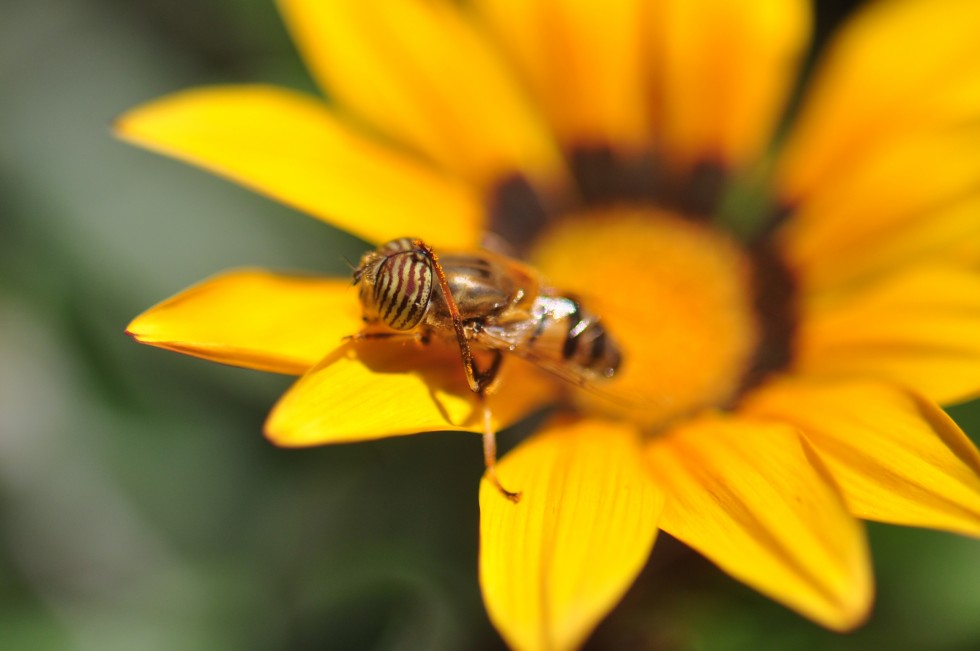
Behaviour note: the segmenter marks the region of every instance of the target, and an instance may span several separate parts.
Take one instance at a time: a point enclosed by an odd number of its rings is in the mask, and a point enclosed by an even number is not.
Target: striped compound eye
[[[373,299],[378,316],[386,325],[395,330],[403,331],[412,329],[420,323],[425,315],[431,298],[434,272],[432,260],[412,245],[410,240],[396,240],[383,246],[379,250],[384,256],[377,269],[373,290]]]

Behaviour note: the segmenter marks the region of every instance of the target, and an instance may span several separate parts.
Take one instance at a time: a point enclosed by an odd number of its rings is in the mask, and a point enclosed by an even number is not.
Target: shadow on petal
[[[467,386],[458,349],[449,343],[437,340],[425,345],[407,337],[401,341],[378,341],[346,342],[328,355],[296,383],[275,406],[266,423],[266,434],[276,444],[290,447],[371,439],[430,431],[459,430],[482,431],[482,412],[476,398]],[[497,393],[488,397],[496,428],[505,427],[548,403],[554,397],[554,384],[520,359],[509,358],[504,361]]]

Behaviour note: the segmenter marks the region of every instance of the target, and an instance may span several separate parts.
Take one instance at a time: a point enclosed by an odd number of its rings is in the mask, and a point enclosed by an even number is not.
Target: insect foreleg
[[[489,406],[486,401],[486,391],[498,374],[502,356],[499,351],[494,351],[495,357],[488,369],[482,372],[478,369],[473,353],[466,336],[464,325],[458,307],[450,289],[447,277],[435,251],[419,238],[412,242],[431,262],[450,316],[462,359],[466,378],[470,388],[476,395],[481,404],[483,412],[483,430],[484,457],[487,476],[497,489],[508,499],[515,503],[519,501],[521,493],[509,491],[502,486],[496,474],[496,439]]]
[[[481,396],[483,389],[477,379],[479,372],[476,366],[475,359],[466,337],[463,322],[457,305],[450,289],[447,277],[435,251],[420,239],[416,239],[413,243],[432,263],[440,288],[450,315],[454,331],[462,358],[467,381],[471,390]]]

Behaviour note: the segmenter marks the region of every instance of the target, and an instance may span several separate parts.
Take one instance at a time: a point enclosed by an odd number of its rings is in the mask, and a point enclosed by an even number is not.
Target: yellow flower
[[[628,398],[620,403],[564,386],[510,355],[491,406],[500,427],[560,399],[568,406],[499,463],[501,481],[525,494],[516,506],[482,482],[480,580],[490,617],[511,647],[566,650],[580,644],[635,579],[662,528],[735,577],[826,627],[846,631],[866,618],[872,599],[872,577],[862,519],[980,535],[980,454],[938,406],[980,395],[980,288],[975,241],[980,233],[980,170],[975,119],[980,116],[980,6],[973,0],[890,0],[877,3],[853,20],[825,51],[781,145],[770,148],[811,34],[810,6],[804,0],[552,0],[376,0],[281,0],[283,13],[307,62],[333,103],[267,86],[232,86],[186,91],[129,112],[116,125],[122,138],[212,170],[377,244],[402,235],[422,238],[439,250],[476,248],[486,232],[527,260],[555,285],[587,300],[623,348],[623,368],[602,390]],[[230,364],[303,376],[274,408],[266,432],[279,445],[298,446],[449,429],[480,431],[479,417],[452,346],[341,341],[361,328],[358,300],[348,281],[243,270],[219,275],[149,310],[129,326],[140,342]],[[754,190],[756,201],[738,201],[738,188]]]

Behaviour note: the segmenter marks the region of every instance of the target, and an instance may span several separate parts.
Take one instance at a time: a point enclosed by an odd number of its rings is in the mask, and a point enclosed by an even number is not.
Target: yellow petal
[[[611,3],[593,2],[555,2],[551,0],[478,0],[475,4],[481,15],[530,88],[563,142],[576,146],[613,145],[629,149],[643,146],[649,141],[644,33],[642,26],[646,20],[645,1],[625,0]]]
[[[752,2],[738,2],[734,0],[667,0],[656,4],[649,38],[658,64],[656,97],[661,106],[653,108],[655,116],[661,123],[663,145],[671,159],[679,159],[688,163],[706,159],[734,166],[743,165],[763,150],[780,116],[810,36],[811,20],[810,3],[803,0],[756,0]]]
[[[925,235],[925,248],[937,238],[930,231],[952,231],[939,239],[949,247],[956,241],[947,239],[954,233],[967,231],[965,219],[948,224],[957,214],[945,218],[943,213],[963,213],[962,202],[973,195],[980,184],[980,157],[975,156],[980,143],[980,130],[960,128],[939,133],[932,132],[907,134],[879,146],[865,156],[865,160],[851,172],[826,179],[819,192],[802,203],[781,233],[788,257],[796,267],[803,269],[806,286],[812,291],[843,284],[870,272],[882,264],[881,256],[896,256],[893,241],[897,241],[899,253],[914,253],[918,248],[913,243]],[[980,224],[974,212],[972,224]]]
[[[120,117],[115,126],[118,136],[150,149],[196,164],[376,243],[402,236],[420,237],[443,247],[468,247],[476,244],[483,213],[480,201],[470,188],[441,176],[414,161],[363,138],[331,114],[326,105],[316,99],[287,90],[263,86],[213,87],[187,91],[144,105]]]
[[[863,161],[865,155],[905,134],[975,120],[980,113],[980,41],[977,37],[977,26],[980,22],[980,5],[973,0],[896,0],[868,3],[831,44],[805,99],[802,114],[793,130],[780,166],[780,186],[791,201],[821,192],[828,179],[845,177]]]
[[[447,168],[482,183],[497,180],[501,174],[522,170],[532,173],[554,170],[559,160],[544,125],[492,49],[451,2],[410,0],[280,0],[281,11],[312,71],[330,96],[388,135],[420,151]]]
[[[751,396],[744,408],[750,414],[785,421],[799,427],[823,459],[840,487],[850,510],[857,517],[897,524],[943,529],[976,536],[980,535],[980,455],[970,441],[949,417],[929,401],[882,384],[867,382],[814,383],[797,381],[772,384]]]
[[[218,362],[262,370],[291,374],[302,374],[338,345],[343,337],[356,333],[362,326],[357,296],[349,280],[279,275],[264,271],[247,269],[228,272],[204,281],[149,309],[131,322],[126,331],[139,342]]]
[[[729,574],[823,625],[836,630],[847,630],[859,624],[867,615],[873,592],[869,558],[863,528],[848,512],[830,476],[795,430],[789,426],[710,416],[651,442],[647,455],[655,477],[668,494],[660,527],[706,556]]]
[[[953,263],[965,266],[973,269],[980,270],[980,237],[973,236],[973,232],[971,229],[970,233],[971,237],[967,237],[960,239],[959,243],[949,252],[950,258]],[[973,211],[972,215],[978,214]]]
[[[424,345],[411,341],[375,341],[344,344],[332,352],[292,386],[271,411],[265,427],[266,435],[277,445],[294,447],[372,439],[428,431],[462,430],[482,431],[482,411],[466,384],[459,352],[455,345],[438,341]],[[488,398],[495,426],[502,429],[549,402],[553,398],[554,382],[542,377],[520,359],[508,358],[503,364],[497,392]]]
[[[509,489],[523,492],[519,504],[510,502],[486,479],[480,489],[481,523],[480,577],[484,598],[492,621],[512,648],[557,651],[576,648],[623,595],[645,563],[654,542],[664,498],[644,469],[637,434],[628,427],[611,423],[560,418],[504,458],[498,467],[501,483]]]
[[[800,373],[833,377],[862,377],[883,380],[913,389],[942,404],[964,400],[980,392],[980,273],[939,267],[914,268],[827,304],[816,303],[806,306],[797,341],[796,368]]]
[[[789,219],[781,235],[786,258],[800,271],[799,277],[803,290],[812,293],[838,291],[852,285],[873,281],[886,274],[898,272],[902,267],[946,262],[970,264],[963,248],[980,240],[980,195],[960,199],[951,199],[944,205],[916,212],[866,213],[860,219],[850,219],[850,229],[834,219],[822,219],[834,213],[805,211],[815,219]],[[882,196],[905,193],[894,188],[920,184],[904,177]],[[920,180],[956,174],[956,170],[944,166],[942,174],[922,174]]]

